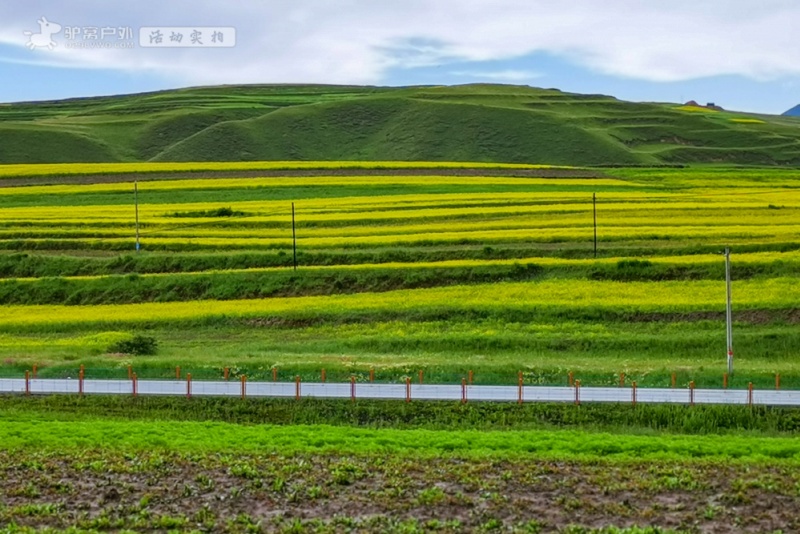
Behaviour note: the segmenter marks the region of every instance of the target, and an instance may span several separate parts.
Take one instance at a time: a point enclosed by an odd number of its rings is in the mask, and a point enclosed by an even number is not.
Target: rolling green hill
[[[0,163],[156,161],[339,160],[411,160],[540,163],[578,165],[646,165],[702,162],[765,165],[800,165],[800,118],[773,116],[758,116],[664,104],[631,103],[600,95],[583,95],[523,86],[479,85],[395,88],[306,85],[227,86],[194,88],[142,94],[0,105]]]

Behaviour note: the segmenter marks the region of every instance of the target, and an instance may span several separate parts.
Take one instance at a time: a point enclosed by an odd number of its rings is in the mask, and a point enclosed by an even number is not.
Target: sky
[[[7,0],[0,4],[0,102],[9,102],[130,93],[202,85],[253,83],[316,83],[382,85],[447,85],[479,82],[508,83],[558,89],[572,92],[607,94],[634,101],[715,103],[731,110],[779,114],[800,103],[800,46],[796,29],[800,23],[800,3],[795,0],[427,0],[239,0],[232,2],[205,0],[140,0],[122,3],[117,0]]]

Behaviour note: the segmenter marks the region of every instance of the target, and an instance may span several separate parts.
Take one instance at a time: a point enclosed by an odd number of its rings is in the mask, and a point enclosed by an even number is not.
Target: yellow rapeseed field
[[[724,289],[724,281],[669,281],[656,284],[645,282],[607,282],[572,280],[547,280],[537,283],[505,283],[357,294],[252,300],[154,303],[123,305],[70,306],[5,306],[0,309],[0,323],[8,327],[34,327],[52,325],[75,325],[85,323],[131,323],[197,320],[218,317],[287,316],[345,316],[352,313],[370,313],[374,314],[422,311],[434,309],[449,310],[489,310],[503,308],[602,308],[647,311],[700,310],[719,307]],[[794,305],[800,298],[800,286],[793,278],[777,278],[766,280],[747,280],[737,283],[737,303],[750,308],[778,308]]]

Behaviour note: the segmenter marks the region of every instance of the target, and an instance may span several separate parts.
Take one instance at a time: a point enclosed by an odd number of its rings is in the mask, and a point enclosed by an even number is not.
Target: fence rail
[[[0,379],[0,393],[30,395],[64,394],[87,395],[176,396],[199,396],[258,398],[386,399],[405,401],[458,401],[464,403],[472,401],[507,402],[527,403],[532,402],[610,403],[763,405],[778,406],[800,406],[800,391],[782,390],[754,390],[752,385],[747,389],[695,389],[691,383],[689,389],[657,388],[640,388],[634,383],[627,387],[582,387],[579,380],[572,386],[497,386],[471,385],[465,380],[459,385],[426,384],[412,383],[410,379],[401,384],[346,382],[302,382],[298,379],[292,382],[248,382],[245,377],[235,381],[209,381],[193,380],[190,374],[179,380],[139,380],[135,374],[128,380],[66,379],[27,378],[17,379]]]

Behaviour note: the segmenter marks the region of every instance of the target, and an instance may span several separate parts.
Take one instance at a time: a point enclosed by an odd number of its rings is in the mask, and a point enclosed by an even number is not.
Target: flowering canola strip
[[[123,305],[69,306],[5,306],[0,309],[0,328],[91,323],[129,323],[183,321],[228,316],[338,317],[353,313],[410,313],[431,310],[478,310],[489,311],[506,309],[589,308],[646,311],[665,311],[720,310],[724,301],[724,281],[688,281],[652,283],[560,280],[549,280],[538,283],[507,283],[359,294],[249,300],[155,303]],[[749,308],[772,308],[793,307],[800,298],[800,285],[792,278],[744,280],[737,284],[737,306]]]

